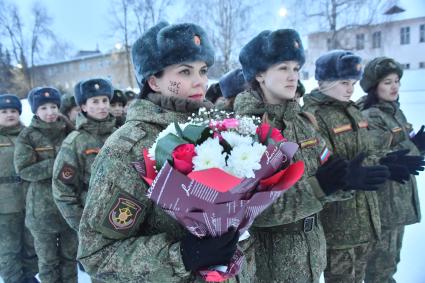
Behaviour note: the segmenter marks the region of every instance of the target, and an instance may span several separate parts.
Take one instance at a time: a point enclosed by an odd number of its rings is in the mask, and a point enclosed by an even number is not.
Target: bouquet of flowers
[[[304,171],[304,163],[300,161],[291,164],[291,159],[298,149],[298,145],[285,139],[279,131],[258,118],[241,117],[214,110],[201,109],[198,116],[193,115],[186,124],[171,124],[159,134],[153,146],[148,149],[143,149],[143,159],[132,163],[141,176],[150,186],[147,196],[196,236],[201,237],[209,236],[213,237],[222,235],[232,227],[238,229],[242,239],[249,236],[247,231],[256,217],[276,200],[281,194],[292,186],[301,178]],[[228,266],[200,270],[199,274],[208,282],[219,282],[227,279],[239,273],[244,254],[237,250]],[[219,117],[226,114],[224,118]]]

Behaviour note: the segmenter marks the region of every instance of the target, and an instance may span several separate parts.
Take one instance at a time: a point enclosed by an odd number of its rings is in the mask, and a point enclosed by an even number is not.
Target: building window
[[[408,63],[404,63],[406,64],[401,64],[403,69],[408,70],[406,69],[410,69],[410,64]]]
[[[374,32],[372,35],[372,48],[381,48],[381,33],[379,30],[378,32]]]
[[[365,35],[363,34],[357,34],[356,37],[356,49],[359,50],[364,49],[365,37]]]
[[[425,24],[424,24],[420,25],[419,33],[420,31],[419,38],[419,42],[425,42]]]
[[[424,69],[425,67],[425,62],[419,62],[419,67],[420,69]]]
[[[400,31],[400,43],[401,45],[405,45],[410,43],[410,27],[402,27]]]

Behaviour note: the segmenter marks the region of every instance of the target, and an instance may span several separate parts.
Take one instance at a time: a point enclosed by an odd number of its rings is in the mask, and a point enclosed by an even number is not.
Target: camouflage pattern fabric
[[[76,131],[71,132],[63,142],[55,161],[53,169],[53,194],[54,200],[62,215],[72,229],[78,232],[78,228],[83,210],[88,189],[91,173],[91,166],[104,143],[109,136],[115,129],[115,119],[111,114],[105,121],[99,121],[86,117],[83,113],[79,113],[76,122]]]

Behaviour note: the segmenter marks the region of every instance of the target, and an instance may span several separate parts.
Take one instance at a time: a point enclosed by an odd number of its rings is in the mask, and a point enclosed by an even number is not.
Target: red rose
[[[195,146],[192,144],[183,144],[178,146],[177,146],[172,153],[174,168],[180,172],[186,175],[193,171],[193,164],[192,160],[195,155],[196,155],[195,150]]]
[[[267,141],[266,140],[269,134],[271,126],[267,123],[264,123],[257,127],[256,133],[258,136],[261,143],[266,144],[267,144]],[[278,129],[274,128],[272,128],[271,131],[271,133],[269,137],[270,138],[275,142],[286,141],[286,140]]]

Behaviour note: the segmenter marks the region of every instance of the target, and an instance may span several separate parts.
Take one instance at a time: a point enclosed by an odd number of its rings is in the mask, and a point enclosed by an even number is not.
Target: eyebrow
[[[181,64],[177,67],[187,67],[193,69],[194,67],[194,66],[186,64]],[[201,67],[202,68],[204,68],[208,66],[206,64]]]

